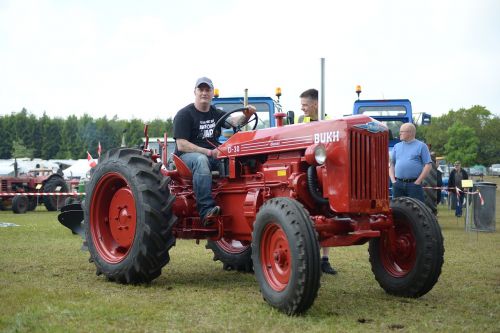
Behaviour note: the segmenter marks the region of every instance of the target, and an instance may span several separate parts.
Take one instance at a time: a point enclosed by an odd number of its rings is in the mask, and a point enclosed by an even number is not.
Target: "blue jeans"
[[[465,196],[466,194],[462,192],[461,191],[460,195],[456,195],[456,203],[455,212],[455,216],[459,217],[462,216],[462,209],[464,202]]]
[[[410,197],[422,201],[420,202],[425,202],[424,196],[424,192],[422,186],[414,183],[407,183],[397,180],[393,185],[393,196],[394,198],[404,196]]]
[[[183,153],[180,157],[181,159],[191,171],[193,175],[193,188],[197,204],[197,209],[200,216],[202,218],[206,215],[209,210],[215,206],[215,202],[212,196],[212,177],[211,170],[218,170],[219,164],[219,160],[212,158],[200,153]]]

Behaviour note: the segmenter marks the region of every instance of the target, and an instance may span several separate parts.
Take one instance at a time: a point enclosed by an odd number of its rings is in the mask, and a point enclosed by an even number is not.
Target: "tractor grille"
[[[8,190],[8,184],[7,180],[3,179],[1,181],[1,185],[0,192],[7,192]]]
[[[351,200],[355,201],[374,200],[387,200],[389,183],[388,176],[388,132],[371,133],[365,130],[353,128],[350,133],[350,149],[351,173],[350,178]]]

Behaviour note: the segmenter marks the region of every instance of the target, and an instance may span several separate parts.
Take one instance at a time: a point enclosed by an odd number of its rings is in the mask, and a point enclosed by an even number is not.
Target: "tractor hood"
[[[389,211],[388,198],[388,130],[385,125],[365,115],[355,115],[336,120],[329,120],[237,133],[219,147],[220,151],[219,158],[229,158],[229,178],[236,178],[235,160],[241,157],[253,155],[287,154],[288,152],[304,150],[303,161],[311,165],[316,165],[314,157],[310,158],[316,146],[323,145],[325,150],[325,162],[317,168],[320,185],[324,198],[328,198],[332,210],[338,213],[357,211],[362,211],[371,213]],[[279,163],[273,166],[279,168],[284,166]],[[283,172],[283,177],[289,177],[287,173]]]
[[[223,153],[218,156],[222,158],[237,156],[253,155],[263,153],[269,153],[299,149],[305,149],[313,144],[326,144],[346,141],[346,137],[349,129],[355,127],[374,133],[378,132],[387,131],[385,125],[365,115],[355,115],[346,117],[336,120],[328,120],[290,125],[236,133],[218,148]]]

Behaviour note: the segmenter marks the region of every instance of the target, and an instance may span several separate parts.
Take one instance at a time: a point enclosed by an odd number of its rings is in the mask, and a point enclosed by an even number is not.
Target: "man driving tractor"
[[[181,158],[191,171],[193,175],[193,187],[196,199],[198,211],[203,225],[208,226],[214,223],[212,218],[220,215],[220,207],[215,204],[211,191],[212,181],[211,170],[218,170],[219,162],[217,158],[219,152],[216,147],[220,144],[217,139],[220,135],[220,130],[215,129],[215,124],[226,112],[216,109],[211,103],[214,96],[214,87],[212,81],[206,77],[201,77],[196,81],[194,93],[195,101],[178,111],[173,122],[176,145],[175,154]],[[247,122],[256,111],[255,107],[249,105],[241,117],[231,117],[226,120],[230,125],[236,127]]]

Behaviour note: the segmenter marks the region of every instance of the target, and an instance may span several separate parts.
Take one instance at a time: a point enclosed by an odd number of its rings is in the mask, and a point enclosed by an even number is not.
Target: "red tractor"
[[[443,237],[435,216],[423,203],[409,198],[388,199],[388,130],[384,125],[364,115],[352,116],[337,120],[282,126],[282,114],[277,114],[278,127],[243,132],[235,128],[235,134],[219,147],[221,167],[213,179],[213,196],[223,212],[210,227],[203,226],[198,215],[192,187],[192,174],[180,158],[174,155],[175,170],[168,170],[159,162],[160,155],[150,151],[125,148],[112,149],[101,157],[91,176],[83,209],[86,242],[98,274],[120,283],[133,284],[150,282],[161,274],[161,270],[169,261],[169,251],[177,239],[208,239],[207,246],[225,266],[254,272],[264,298],[269,304],[290,315],[303,313],[312,306],[320,286],[320,247],[359,245],[369,242],[369,258],[376,280],[387,293],[404,297],[419,297],[430,291],[438,280],[443,262]],[[221,126],[228,116],[243,109],[236,109],[220,119],[216,126]],[[166,162],[166,148],[162,156]]]
[[[68,186],[61,175],[55,173],[50,169],[39,168],[31,170],[25,174],[17,175],[17,169],[15,166],[15,176],[0,176],[0,192],[2,192],[0,199],[0,209],[6,209],[10,206],[14,213],[22,214],[28,211],[33,211],[39,203],[43,202],[48,211],[54,211],[63,206],[65,198],[62,196],[35,196],[34,193],[47,192],[53,193],[56,192],[68,192]]]

